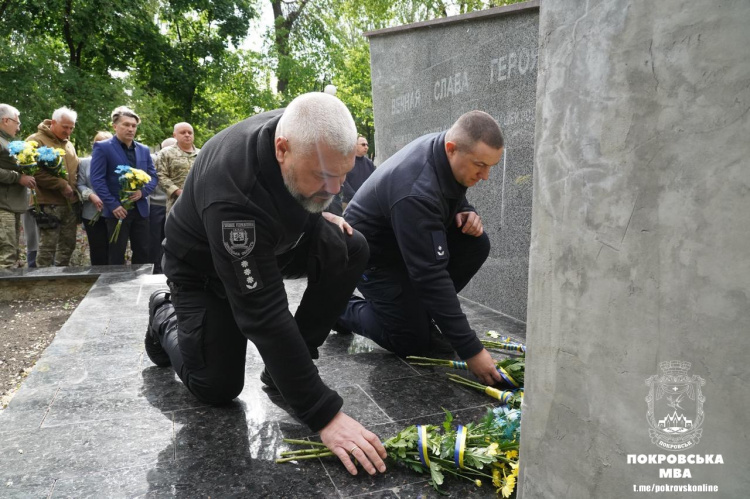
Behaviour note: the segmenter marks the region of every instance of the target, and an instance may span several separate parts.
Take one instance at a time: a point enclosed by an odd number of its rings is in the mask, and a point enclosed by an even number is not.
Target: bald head
[[[179,148],[186,152],[192,152],[194,149],[194,133],[193,128],[188,122],[181,122],[174,125],[173,136],[176,140]]]

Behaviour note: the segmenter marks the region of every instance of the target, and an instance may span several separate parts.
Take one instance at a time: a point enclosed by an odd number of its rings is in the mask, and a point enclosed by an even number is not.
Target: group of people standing
[[[87,235],[92,265],[120,265],[124,263],[128,240],[132,251],[132,263],[153,263],[156,271],[160,272],[166,214],[179,196],[187,174],[199,151],[194,145],[194,133],[191,124],[179,123],[174,126],[173,137],[165,140],[158,155],[152,154],[148,147],[134,140],[141,119],[133,110],[123,106],[116,108],[111,115],[113,133],[102,131],[95,135],[92,156],[80,159],[70,139],[78,118],[77,113],[65,107],[55,110],[50,117],[38,125],[37,132],[27,137],[26,141],[35,141],[39,145],[63,150],[62,161],[68,178],[55,175],[41,167],[32,175],[26,174],[9,153],[8,146],[21,129],[20,111],[6,104],[0,104],[0,268],[14,268],[18,266],[19,231],[22,223],[27,242],[27,263],[29,267],[68,266],[75,248],[78,223],[82,223]],[[150,182],[129,196],[134,208],[127,210],[122,206],[117,170],[122,165],[143,170],[152,178]],[[119,224],[119,237],[111,237]]]

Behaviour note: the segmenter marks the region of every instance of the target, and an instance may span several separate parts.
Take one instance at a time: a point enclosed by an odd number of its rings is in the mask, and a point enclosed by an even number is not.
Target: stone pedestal
[[[750,421],[748,355],[750,351],[750,92],[750,3],[737,1],[585,2],[562,0],[545,0],[541,6],[536,142],[528,308],[528,373],[521,451],[523,499],[558,497],[592,498],[643,497],[647,487],[716,485],[718,494],[676,493],[670,497],[747,497],[750,481],[747,471]],[[708,457],[720,455],[723,464],[699,464]],[[663,456],[662,464],[649,463],[649,455]],[[672,426],[671,441],[664,432]]]

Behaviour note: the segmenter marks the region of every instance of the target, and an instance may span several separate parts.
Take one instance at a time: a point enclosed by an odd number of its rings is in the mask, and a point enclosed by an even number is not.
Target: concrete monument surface
[[[526,320],[528,257],[530,237],[534,126],[536,90],[538,29],[538,1],[370,33],[374,117],[376,134],[375,161],[378,165],[414,139],[427,133],[445,130],[464,112],[475,109],[486,111],[500,123],[506,139],[506,151],[499,165],[494,168],[489,181],[469,190],[469,199],[482,217],[485,229],[493,243],[490,258],[462,294],[468,298],[522,321]]]
[[[672,497],[749,497],[750,373],[747,366],[750,349],[750,76],[750,3],[735,1],[697,2],[674,0],[656,2],[544,0],[541,8],[533,206],[527,334],[527,377],[521,449],[523,499],[556,497],[595,498],[645,497],[661,491]]]

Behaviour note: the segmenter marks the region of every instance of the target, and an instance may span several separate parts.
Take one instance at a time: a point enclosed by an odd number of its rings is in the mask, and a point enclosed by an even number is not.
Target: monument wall
[[[652,496],[671,487],[711,488],[707,493],[671,488],[668,497],[749,497],[750,374],[747,363],[750,350],[750,89],[750,1],[581,2],[576,0],[544,0],[540,14],[539,68],[527,334],[528,357],[521,448],[522,498],[612,498]]]
[[[526,321],[528,266],[531,223],[533,149],[536,91],[538,30],[538,2],[529,2],[450,18],[367,33],[370,41],[375,131],[375,163],[380,164],[412,140],[428,133],[446,130],[462,113],[475,109],[489,113],[500,123],[507,144],[500,164],[493,168],[489,181],[469,189],[468,198],[481,216],[493,247],[488,261],[462,293],[466,297],[520,320]]]

